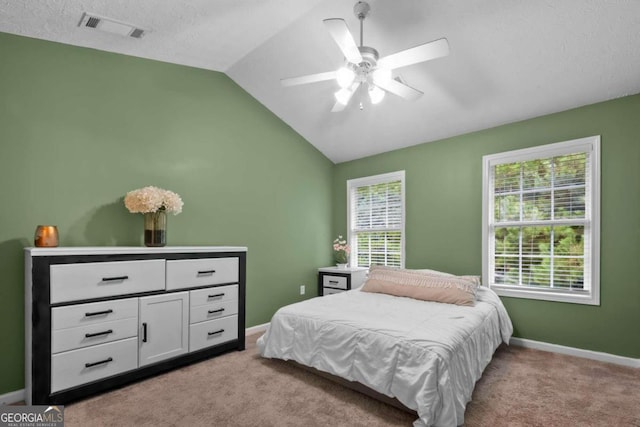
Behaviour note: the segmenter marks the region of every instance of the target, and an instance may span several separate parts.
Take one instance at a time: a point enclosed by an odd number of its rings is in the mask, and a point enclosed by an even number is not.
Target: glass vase
[[[166,232],[167,222],[166,211],[162,210],[157,211],[144,214],[144,244],[148,247],[161,247],[166,245]]]
[[[339,268],[344,269],[348,267],[349,259],[349,257],[344,253],[336,253],[334,256],[334,260],[336,263],[337,268]]]

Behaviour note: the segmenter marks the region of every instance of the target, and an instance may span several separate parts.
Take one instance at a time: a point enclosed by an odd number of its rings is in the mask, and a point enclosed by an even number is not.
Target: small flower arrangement
[[[179,195],[171,191],[152,186],[146,187],[134,190],[127,193],[124,198],[124,203],[129,212],[134,213],[150,213],[160,211],[165,211],[176,215],[182,212],[183,202]]]
[[[340,234],[333,242],[333,247],[334,259],[337,264],[347,264],[349,259],[350,247]]]

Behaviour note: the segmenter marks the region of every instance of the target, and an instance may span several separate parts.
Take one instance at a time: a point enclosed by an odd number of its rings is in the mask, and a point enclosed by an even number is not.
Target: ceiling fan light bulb
[[[352,93],[349,89],[345,88],[343,88],[333,94],[335,97],[337,101],[338,102],[343,105],[347,105],[352,95]]]
[[[341,67],[343,68],[338,69],[336,73],[336,79],[338,83],[341,88],[346,88],[350,86],[353,82],[355,78],[355,74],[353,70],[345,67]]]
[[[380,103],[383,99],[385,95],[385,91],[376,86],[372,86],[369,90],[369,96],[372,103],[372,104],[376,104]]]
[[[380,69],[376,69],[373,73],[373,79],[375,83],[384,84],[388,83],[391,79],[392,77],[392,73],[390,69],[378,68]]]

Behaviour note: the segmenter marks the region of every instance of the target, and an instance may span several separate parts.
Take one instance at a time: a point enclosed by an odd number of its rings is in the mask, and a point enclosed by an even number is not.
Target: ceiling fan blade
[[[360,82],[355,82],[348,88],[350,89],[340,89],[343,91],[348,91],[348,96],[345,101],[344,103],[343,103],[337,100],[333,107],[331,111],[332,112],[339,112],[344,110],[349,103],[355,93],[359,87],[360,86]]]
[[[346,107],[347,106],[337,101],[336,102],[331,110],[332,114],[334,112],[339,112],[343,111]]]
[[[347,60],[352,63],[359,64],[363,60],[357,45],[344,20],[339,18],[324,19],[323,21],[332,37],[338,45]]]
[[[392,79],[386,82],[376,82],[377,86],[387,91],[405,99],[411,101],[417,100],[424,93],[420,91],[409,86],[394,79]]]
[[[327,72],[295,77],[281,79],[281,84],[285,87],[298,85],[318,82],[335,79],[336,77],[336,71]]]
[[[430,42],[381,58],[377,64],[379,68],[395,69],[441,57],[449,55],[449,46],[446,38],[443,38]]]

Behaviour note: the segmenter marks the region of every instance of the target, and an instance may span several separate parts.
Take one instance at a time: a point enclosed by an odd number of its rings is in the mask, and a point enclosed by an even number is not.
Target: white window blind
[[[352,249],[351,260],[351,266],[367,267],[371,265],[404,266],[404,171],[350,180],[347,182],[348,204],[349,241]]]
[[[485,281],[501,295],[515,296],[592,304],[599,304],[598,266],[599,194],[598,189],[599,175],[598,168],[599,136],[484,157],[485,178],[483,202],[484,206],[483,263]]]

